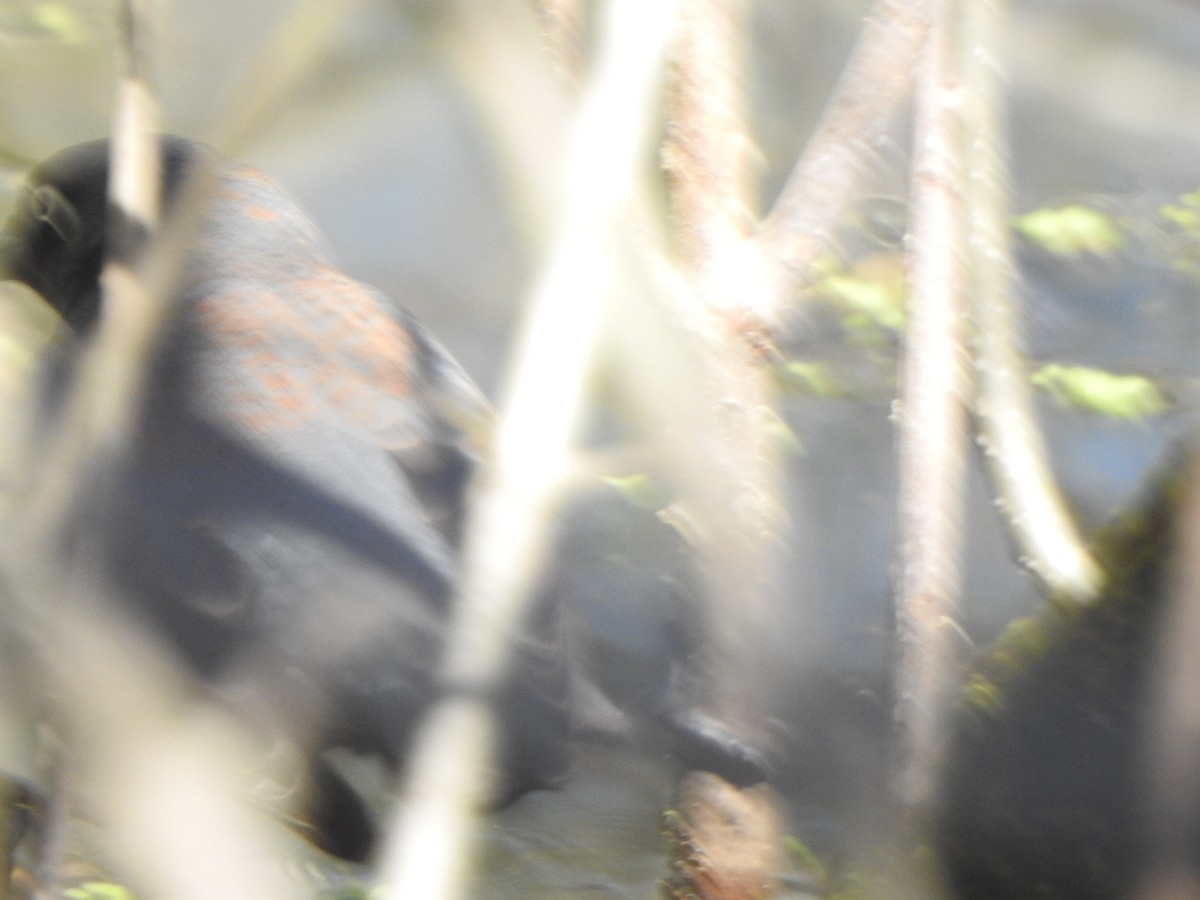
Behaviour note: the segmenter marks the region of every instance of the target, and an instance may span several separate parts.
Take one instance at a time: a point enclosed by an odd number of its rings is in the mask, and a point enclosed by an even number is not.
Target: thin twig
[[[944,714],[955,679],[954,645],[960,577],[961,509],[966,443],[966,400],[969,390],[965,326],[966,252],[963,201],[961,123],[957,106],[960,88],[954,35],[960,0],[932,0],[933,15],[920,71],[908,243],[909,300],[901,395],[896,411],[899,479],[898,543],[894,589],[897,638],[896,711],[897,738],[893,790],[901,810],[920,813],[932,797],[935,767],[940,756]]]
[[[84,371],[97,374],[97,384],[77,383],[69,399],[69,415],[45,458],[34,460],[26,456],[12,470],[23,473],[28,505],[23,508],[27,528],[19,534],[29,545],[8,558],[15,589],[5,599],[13,604],[6,616],[8,627],[21,630],[46,658],[54,659],[63,650],[56,639],[64,623],[43,611],[49,598],[62,595],[62,583],[53,577],[60,567],[50,548],[60,534],[75,498],[85,488],[84,475],[96,473],[89,463],[110,460],[129,424],[128,410],[122,402],[130,367],[112,368],[98,346],[89,355]],[[131,0],[120,6],[120,69],[115,100],[108,192],[110,205],[122,213],[113,219],[122,223],[106,237],[107,252],[103,282],[110,301],[123,306],[115,315],[118,325],[138,316],[138,295],[124,291],[131,267],[157,221],[159,197],[157,110],[148,82],[150,39],[147,6]],[[42,794],[35,875],[39,897],[59,896],[69,810],[65,747],[71,737],[59,710],[41,709],[37,755]],[[111,315],[103,329],[119,355],[128,349],[128,329],[114,326]],[[26,666],[27,688],[40,681]],[[25,455],[33,449],[22,442]]]
[[[129,0],[121,6],[123,67],[118,83],[110,149],[109,205],[115,212],[109,219],[104,266],[100,277],[104,300],[97,336],[88,346],[69,400],[68,412],[45,461],[41,463],[31,505],[32,530],[46,536],[55,533],[78,491],[89,460],[111,462],[128,432],[141,395],[141,380],[164,311],[135,271],[158,221],[160,197],[159,113],[148,79],[151,10],[146,0]]]
[[[151,85],[150,61],[154,35],[151,25],[152,16],[148,0],[126,0],[121,7],[124,70],[119,81],[110,149],[109,203],[133,219],[145,229],[147,238],[157,224],[161,206],[161,155],[157,137],[160,115]],[[110,247],[106,248],[111,263],[114,250],[141,251],[140,247]]]
[[[787,275],[779,277],[775,296],[767,298],[764,308],[768,321],[777,319],[791,292],[811,281],[814,263],[834,248],[835,234],[874,167],[876,155],[898,110],[910,93],[913,67],[929,25],[925,4],[901,0],[879,0],[863,24],[854,49],[835,92],[776,201],[760,227],[755,242],[767,259],[788,269]]]
[[[584,13],[582,0],[535,0],[534,4],[546,48],[558,71],[568,83],[575,84],[581,78],[583,71],[582,30]]]
[[[131,2],[123,7],[123,71],[118,85],[109,189],[109,205],[123,211],[122,226],[107,236],[108,252],[102,277],[103,290],[115,309],[99,329],[109,337],[90,348],[68,401],[68,415],[43,459],[22,461],[28,505],[24,507],[26,529],[20,537],[29,544],[10,558],[23,572],[14,571],[13,607],[9,625],[24,631],[51,658],[63,650],[57,641],[63,623],[40,611],[50,598],[61,596],[62,583],[51,585],[58,567],[51,550],[79,493],[87,488],[84,478],[115,463],[131,422],[130,407],[124,403],[125,392],[138,381],[138,367],[121,358],[137,340],[131,336],[142,313],[140,292],[128,289],[134,282],[131,266],[151,233],[158,209],[157,133],[154,101],[145,80],[146,10]],[[43,789],[35,879],[39,897],[58,897],[70,803],[66,746],[72,736],[57,715],[52,728],[46,721],[38,751]],[[40,564],[42,570],[36,578],[24,577]],[[31,684],[37,677],[27,671]]]
[[[134,271],[158,221],[161,191],[161,168],[157,105],[149,82],[152,13],[146,0],[127,0],[120,6],[122,70],[119,77],[110,144],[108,199],[110,210],[103,268],[100,277],[104,311],[96,339],[85,352],[84,362],[70,395],[66,423],[57,433],[47,458],[35,467],[30,536],[37,543],[36,555],[48,572],[56,570],[49,548],[63,531],[73,503],[86,488],[83,477],[97,473],[90,463],[98,461],[103,479],[106,467],[119,465],[120,451],[131,428],[150,347],[161,312]],[[53,732],[48,737],[44,742],[46,785],[45,822],[38,863],[39,890],[44,896],[56,895],[65,849],[64,834],[69,813],[67,748],[73,735]]]
[[[487,699],[509,666],[509,637],[517,631],[546,542],[546,522],[570,468],[570,456],[578,435],[590,372],[597,354],[604,308],[611,290],[622,217],[639,183],[638,173],[649,148],[653,110],[674,3],[616,0],[608,10],[595,74],[584,98],[568,157],[565,214],[554,249],[538,285],[516,351],[507,402],[503,404],[493,461],[469,514],[464,551],[464,572],[441,679],[445,693],[418,733],[409,762],[409,773],[382,870],[386,897],[440,899],[458,896],[465,876],[466,842],[492,744],[493,718]]]
[[[1080,601],[1095,597],[1102,575],[1070,517],[1048,465],[1046,446],[1036,421],[1031,384],[1020,344],[1020,310],[1015,288],[1016,270],[1011,253],[1008,173],[1002,111],[1004,105],[996,44],[1003,30],[1003,0],[973,0],[965,6],[963,31],[967,93],[963,113],[970,139],[967,148],[971,246],[977,380],[976,410],[984,454],[1001,510],[1025,564],[1041,580],[1052,597]]]
[[[447,61],[474,103],[476,114],[486,130],[501,174],[498,179],[518,226],[535,259],[544,259],[557,238],[556,230],[562,220],[564,149],[575,109],[574,96],[553,74],[547,55],[539,51],[536,24],[523,3],[501,2],[478,4],[463,0],[447,0],[434,34]]]
[[[244,145],[270,118],[270,113],[279,107],[313,71],[314,63],[328,46],[337,26],[361,0],[301,0],[291,11],[270,41],[256,56],[253,66],[241,81],[241,88],[215,130],[212,142],[227,152],[233,152]]]

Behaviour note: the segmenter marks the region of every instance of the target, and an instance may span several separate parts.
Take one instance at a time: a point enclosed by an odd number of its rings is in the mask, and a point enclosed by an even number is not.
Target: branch
[[[757,345],[745,340],[748,315],[760,298],[754,284],[761,261],[747,251],[746,235],[752,228],[747,136],[742,79],[744,26],[742,0],[690,0],[684,3],[673,48],[667,102],[667,135],[662,156],[667,178],[675,255],[699,302],[678,312],[698,338],[703,355],[698,381],[703,417],[700,428],[687,433],[690,478],[674,516],[685,525],[708,588],[689,611],[697,637],[697,659],[690,662],[702,709],[748,736],[762,736],[765,716],[754,676],[769,615],[765,572],[780,524],[777,452],[769,438],[774,406]],[[778,872],[780,839],[776,798],[765,788],[739,790],[707,773],[690,773],[681,783],[669,892],[707,898],[764,896]]]
[[[187,241],[178,236],[177,218],[158,229],[161,184],[157,110],[148,80],[150,3],[128,0],[123,7],[124,70],[116,102],[110,160],[109,204],[120,213],[110,217],[102,279],[103,313],[95,334],[88,340],[68,396],[63,424],[53,433],[47,457],[30,464],[29,528],[5,561],[17,614],[39,652],[40,667],[29,680],[51,695],[65,716],[62,737],[71,767],[68,780],[84,784],[128,876],[149,894],[160,896],[291,896],[295,893],[276,869],[263,863],[271,829],[242,802],[249,753],[229,719],[213,710],[198,710],[179,668],[154,649],[156,645],[87,576],[87,556],[64,571],[60,536],[81,495],[111,489],[110,473],[124,465],[149,366],[170,307],[169,301]],[[50,856],[42,873],[41,892],[53,895],[59,861]],[[49,808],[61,808],[62,771],[51,773]]]
[[[901,397],[896,410],[899,473],[898,544],[894,589],[898,651],[896,682],[897,749],[892,788],[902,811],[919,813],[926,808],[933,794],[933,778],[943,738],[943,717],[956,676],[952,639],[958,631],[956,616],[960,585],[961,503],[966,445],[966,400],[969,390],[965,326],[966,253],[961,123],[956,103],[960,86],[953,31],[959,11],[958,0],[931,0],[932,18],[919,76],[908,254],[909,302]]]
[[[268,44],[262,48],[250,70],[241,78],[241,88],[217,125],[211,142],[226,152],[232,152],[246,143],[263,124],[269,122],[271,113],[280,106],[305,78],[313,73],[314,63],[329,44],[337,26],[361,0],[302,0],[295,4]]]
[[[556,242],[535,292],[517,347],[508,395],[498,428],[493,464],[486,474],[466,527],[464,573],[441,676],[444,693],[417,735],[382,872],[387,897],[436,900],[458,896],[465,877],[467,838],[492,743],[493,715],[486,698],[504,675],[510,657],[509,638],[517,630],[547,541],[546,522],[569,470],[586,397],[587,384],[603,331],[602,316],[621,260],[615,253],[625,210],[635,194],[640,167],[648,151],[656,93],[674,4],[617,0],[609,8],[594,78],[586,91],[570,147],[564,193],[567,201]]]
[[[814,263],[833,248],[835,232],[854,202],[859,198],[863,182],[872,170],[875,156],[899,107],[909,95],[913,69],[929,24],[924,5],[906,0],[879,0],[864,22],[847,67],[815,130],[769,214],[762,222],[754,242],[767,259],[788,271],[777,275],[774,296],[767,298],[764,312],[767,321],[777,320],[792,291],[811,281]]]
[[[1085,602],[1096,595],[1102,576],[1067,511],[1048,464],[1045,444],[1036,420],[1030,379],[1020,346],[1021,314],[1014,285],[1016,268],[1011,254],[1008,176],[998,56],[994,45],[1002,31],[1002,0],[970,0],[964,11],[964,41],[968,98],[963,111],[970,139],[967,152],[973,306],[978,380],[975,404],[981,443],[998,502],[1024,562],[1044,584],[1051,596]]]
[[[120,214],[109,216],[104,265],[100,277],[104,309],[95,339],[88,344],[68,401],[68,411],[34,483],[31,516],[34,531],[44,536],[55,534],[81,488],[83,473],[96,474],[88,465],[89,460],[113,465],[141,398],[143,377],[163,318],[163,303],[147,289],[138,269],[158,222],[161,186],[158,108],[149,83],[150,7],[144,0],[127,0],[121,5],[122,65],[115,104],[110,149],[108,204]]]
[[[570,83],[575,84],[582,77],[584,64],[581,43],[583,8],[582,0],[533,0],[546,48],[559,74]]]
[[[752,226],[747,158],[750,144],[745,121],[743,74],[744,23],[740,0],[689,0],[683,3],[668,74],[667,132],[662,151],[662,166],[668,181],[672,236],[676,257],[696,283],[703,285],[712,268]]]
[[[554,77],[545,53],[539,52],[536,25],[524,4],[509,2],[475,3],[464,0],[453,0],[442,7],[445,12],[433,33],[446,60],[473,102],[478,119],[486,130],[501,173],[496,182],[502,186],[521,233],[536,259],[546,259],[555,243],[563,214],[564,152],[576,108],[567,101],[578,97]]]

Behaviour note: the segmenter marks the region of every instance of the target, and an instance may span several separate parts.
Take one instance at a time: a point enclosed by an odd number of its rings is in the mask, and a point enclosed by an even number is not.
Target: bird
[[[68,571],[74,562],[177,657],[182,667],[267,740],[284,739],[305,759],[303,829],[318,847],[348,860],[367,860],[378,838],[364,802],[327,762],[328,751],[339,748],[376,755],[395,770],[402,766],[417,723],[438,693],[436,675],[453,607],[459,563],[458,531],[466,485],[477,464],[473,431],[492,415],[486,398],[459,364],[404,307],[340,271],[324,237],[290,194],[269,177],[195,140],[161,137],[164,214],[169,223],[192,172],[211,164],[219,174],[188,243],[120,464],[109,480],[79,497],[58,550]],[[0,239],[0,275],[29,285],[60,315],[69,333],[52,359],[42,408],[53,418],[106,311],[100,279],[113,212],[108,205],[109,140],[100,139],[61,150],[29,173]],[[537,607],[516,642],[514,673],[497,695],[503,725],[499,769],[505,798],[559,780],[567,768],[566,670],[552,603]]]

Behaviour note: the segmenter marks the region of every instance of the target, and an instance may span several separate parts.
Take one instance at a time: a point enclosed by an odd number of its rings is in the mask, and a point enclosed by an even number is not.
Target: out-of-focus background
[[[1200,185],[1200,3],[1176,0],[1016,0],[1006,41],[1015,213],[1079,203],[1104,212],[1122,227],[1123,245],[1106,253],[1055,254],[1029,241],[1018,241],[1027,311],[1027,349],[1036,363],[1058,362],[1150,376],[1181,405],[1167,413],[1130,423],[1040,400],[1057,476],[1084,526],[1095,527],[1135,493],[1140,478],[1183,424],[1199,373],[1200,277],[1179,266],[1191,249],[1159,211]],[[235,152],[291,189],[324,230],[346,271],[401,300],[429,326],[494,397],[499,392],[511,337],[536,266],[535,253],[521,237],[511,192],[480,112],[447,63],[435,3],[364,0],[329,34],[327,50],[284,102],[274,107]],[[882,775],[881,737],[886,728],[893,459],[889,337],[850,341],[840,312],[820,307],[798,314],[785,353],[861,376],[848,396],[787,394],[782,403],[802,448],[790,457],[787,500],[793,526],[778,571],[781,618],[768,658],[784,756],[779,786],[794,798],[792,830],[813,848],[832,853],[855,849]],[[558,795],[529,797],[504,815],[493,837],[479,896],[650,897],[660,871],[656,808],[667,780],[657,759],[595,753],[580,779]],[[0,0],[0,159],[7,161],[0,213],[9,205],[22,163],[106,132],[112,93],[115,35],[111,3]],[[761,161],[763,204],[777,192],[831,91],[870,4],[862,0],[761,0],[753,5],[748,78]],[[157,39],[157,75],[167,130],[203,139],[216,133],[254,65],[294,4],[285,0],[168,2]],[[976,460],[967,520],[966,629],[979,645],[1040,601],[1001,532]],[[645,635],[647,612],[623,607],[604,567],[639,548],[598,514],[562,526],[585,618],[632,654],[661,652]],[[870,201],[846,230],[845,262],[894,256],[903,222],[905,128],[882,150]]]

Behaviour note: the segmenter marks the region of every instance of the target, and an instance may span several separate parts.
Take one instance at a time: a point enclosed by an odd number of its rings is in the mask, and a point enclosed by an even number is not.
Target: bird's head
[[[97,320],[100,308],[99,275],[104,262],[106,237],[110,215],[108,203],[109,140],[101,139],[69,147],[49,158],[30,173],[19,192],[15,208],[0,233],[0,277],[23,282],[38,292],[76,333],[86,333]],[[187,162],[197,154],[199,145],[181,138],[163,137],[164,194],[169,197],[181,181]]]

